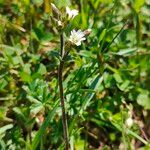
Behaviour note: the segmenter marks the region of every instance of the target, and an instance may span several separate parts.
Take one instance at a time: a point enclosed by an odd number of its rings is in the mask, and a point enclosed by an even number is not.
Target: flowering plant
[[[64,135],[65,142],[66,148],[64,149],[68,150],[69,148],[69,138],[68,129],[67,124],[68,126],[66,113],[65,106],[65,100],[63,86],[62,82],[63,82],[62,76],[64,64],[66,58],[69,53],[69,51],[67,50],[65,50],[65,41],[64,36],[65,32],[64,32],[69,22],[75,18],[78,14],[78,10],[73,9],[71,10],[67,5],[66,10],[66,11],[63,16],[63,12],[62,12],[53,4],[51,4],[53,12],[52,20],[56,22],[57,27],[59,31],[60,37],[60,46],[61,44],[60,53],[60,62],[58,71],[58,75],[59,89],[61,105],[62,113],[62,120]],[[90,32],[90,30],[82,31],[80,29],[78,30],[73,29],[70,34],[69,38],[67,38],[67,42],[71,43],[69,44],[70,46],[77,45],[75,46],[80,46],[82,41],[86,40],[86,34],[87,36]]]

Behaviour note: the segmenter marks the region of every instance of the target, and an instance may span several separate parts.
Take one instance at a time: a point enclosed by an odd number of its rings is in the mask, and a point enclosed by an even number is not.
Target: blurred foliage
[[[65,11],[64,7],[68,6],[79,10],[79,15],[67,26],[66,33],[66,38],[72,29],[84,29],[91,28],[92,32],[84,43],[78,48],[72,48],[65,65],[64,74],[64,84],[66,103],[69,125],[71,150],[95,149],[112,150],[121,149],[119,150],[131,149],[148,150],[150,145],[149,143],[150,131],[150,51],[150,4],[149,0],[80,0],[53,0],[55,1],[47,0],[0,0],[0,103],[0,149],[5,150],[17,150],[24,149],[28,150],[59,149],[63,149],[63,137],[57,78],[57,71],[59,59],[59,31],[53,26],[50,18],[51,12],[50,2],[53,2],[61,9]],[[129,128],[125,122],[128,117],[132,117],[134,124]]]

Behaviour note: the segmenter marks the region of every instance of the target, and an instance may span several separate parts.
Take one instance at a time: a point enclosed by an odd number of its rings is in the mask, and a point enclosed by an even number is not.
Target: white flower
[[[71,19],[73,19],[77,14],[78,16],[78,10],[73,9],[72,11],[69,7],[66,7],[66,12],[68,16],[69,21]]]
[[[133,120],[130,116],[126,121],[125,123],[127,127],[131,127],[133,124]]]
[[[75,31],[77,30],[73,30],[72,32],[71,30],[71,34],[69,40],[69,41],[78,46],[81,45],[81,41],[82,41],[86,40],[84,32],[80,31],[82,30]]]

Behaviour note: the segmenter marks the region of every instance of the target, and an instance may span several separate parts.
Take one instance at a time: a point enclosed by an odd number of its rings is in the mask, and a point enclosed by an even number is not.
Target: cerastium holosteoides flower
[[[82,41],[86,40],[85,36],[89,35],[91,31],[90,29],[84,31],[78,30],[73,29],[71,32],[69,37],[67,41],[65,42],[64,36],[66,27],[75,16],[78,15],[78,10],[73,9],[72,11],[69,7],[66,7],[66,12],[62,12],[53,4],[51,4],[53,15],[52,14],[51,19],[54,23],[54,26],[59,30],[60,42],[60,61],[58,69],[58,79],[59,93],[61,105],[62,114],[62,118],[63,130],[64,136],[65,150],[69,150],[69,138],[68,127],[66,111],[65,106],[65,101],[63,85],[63,72],[64,64],[71,48],[71,46],[80,46]]]

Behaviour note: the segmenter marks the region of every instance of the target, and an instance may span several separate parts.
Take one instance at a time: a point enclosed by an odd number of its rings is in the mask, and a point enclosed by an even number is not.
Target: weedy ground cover
[[[51,150],[55,149],[62,150],[96,150],[150,150],[150,145],[149,141],[150,137],[150,66],[150,0],[77,0],[30,0],[0,0],[0,101],[0,149],[5,150],[18,150],[22,149],[29,150]]]

